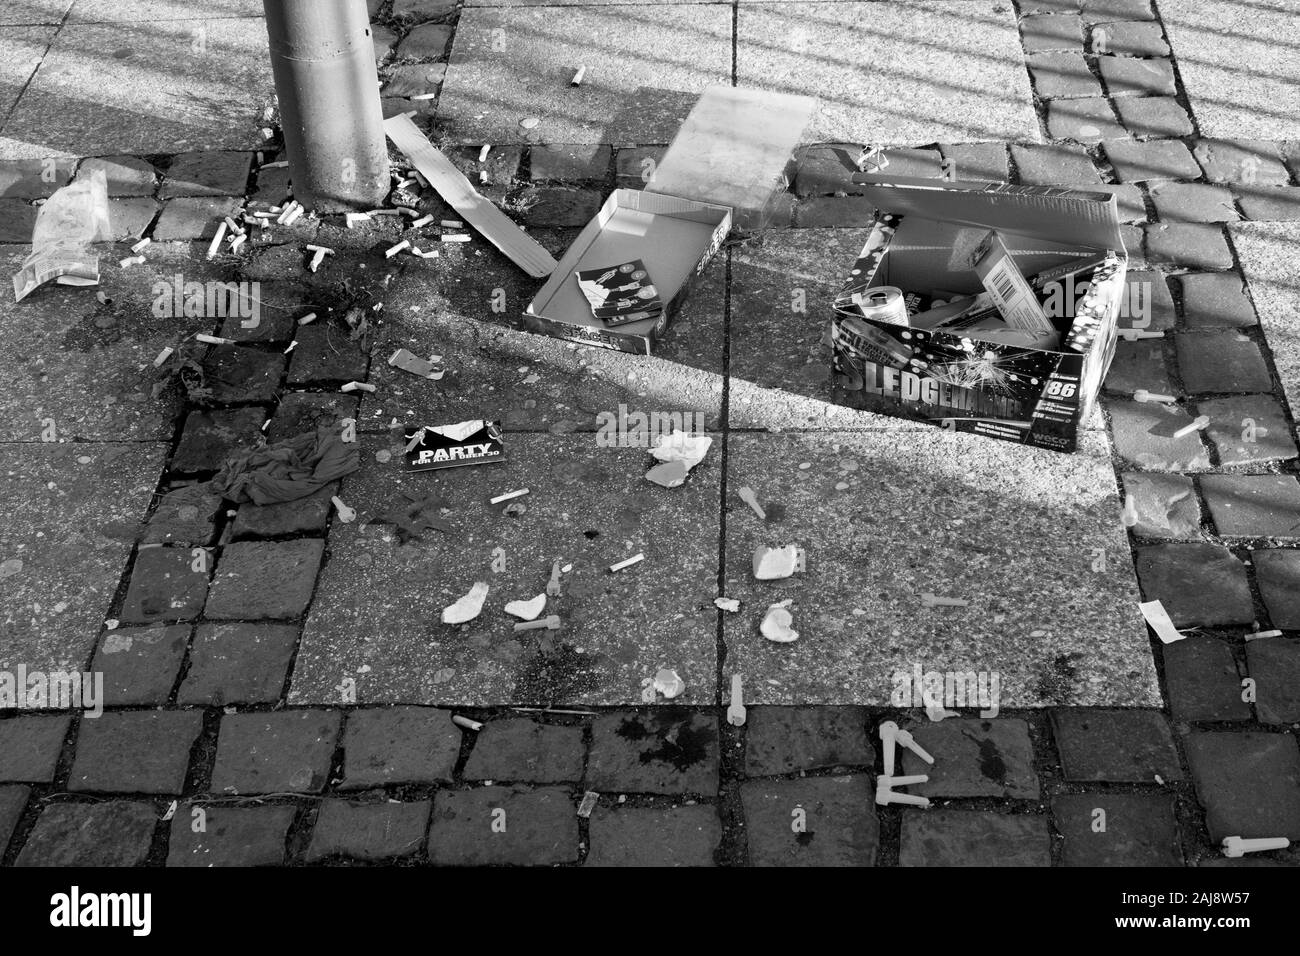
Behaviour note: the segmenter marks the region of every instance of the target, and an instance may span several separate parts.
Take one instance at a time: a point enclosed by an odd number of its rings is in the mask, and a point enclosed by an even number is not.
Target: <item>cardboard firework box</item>
[[[942,427],[1063,452],[1074,451],[1114,354],[1127,265],[1114,196],[1052,187],[953,182],[859,174],[877,210],[872,232],[835,300],[831,332],[833,383],[837,400],[851,407],[928,422]]]
[[[706,89],[680,128],[644,190],[617,189],[572,244],[524,312],[525,324],[532,330],[570,340],[648,355],[679,311],[691,287],[717,253],[733,226],[746,230],[761,229],[775,213],[788,180],[793,153],[818,105],[813,98],[723,85]],[[595,314],[580,287],[577,274],[606,269],[640,260],[663,303],[658,312],[633,321],[608,322]]]

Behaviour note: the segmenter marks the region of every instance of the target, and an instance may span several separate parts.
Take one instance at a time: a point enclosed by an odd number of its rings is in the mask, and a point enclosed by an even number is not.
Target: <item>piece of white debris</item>
[[[577,811],[577,815],[582,818],[589,818],[597,804],[599,797],[599,793],[594,791],[586,791],[583,796]]]
[[[507,614],[528,621],[535,620],[544,610],[547,598],[545,593],[540,593],[530,600],[521,600],[509,602],[504,609]]]
[[[453,604],[443,609],[442,614],[442,623],[456,625],[465,623],[477,617],[481,611],[489,590],[489,585],[485,582],[476,582],[467,593]]]
[[[790,599],[776,604],[770,605],[760,627],[760,633],[767,639],[780,643],[789,643],[798,639],[800,633],[792,627],[793,619],[788,607],[793,603]]]
[[[453,715],[452,718],[453,723],[466,729],[477,732],[481,730],[483,726],[482,723],[460,715]]]
[[[640,562],[644,560],[644,553],[638,553],[630,558],[610,566],[608,571],[615,573]]]
[[[331,501],[337,510],[339,519],[342,523],[346,524],[351,523],[356,520],[357,512],[352,508],[347,505],[337,496],[332,496]]]
[[[668,699],[674,699],[684,692],[686,685],[675,670],[665,668],[657,671],[653,683],[654,690]]]
[[[732,677],[730,702],[727,712],[727,718],[729,723],[734,726],[743,726],[746,720],[746,709],[743,704],[742,683],[742,676],[735,673]]]
[[[778,548],[771,548],[760,545],[754,551],[752,561],[753,574],[757,580],[771,580],[787,578],[797,572],[803,572],[806,568],[806,553],[796,545],[788,545]]]
[[[741,602],[737,599],[720,597],[715,599],[714,603],[717,608],[732,613],[739,613]]]

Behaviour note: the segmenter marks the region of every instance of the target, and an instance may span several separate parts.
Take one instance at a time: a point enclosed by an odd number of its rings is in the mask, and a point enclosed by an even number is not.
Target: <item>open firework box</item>
[[[1114,354],[1127,265],[1114,196],[1052,187],[953,182],[863,174],[855,177],[875,204],[876,216],[871,234],[835,300],[831,334],[833,382],[837,400],[852,407],[921,420],[948,428],[1060,451],[1074,451]],[[988,333],[990,325],[934,325],[934,304],[997,294],[986,265],[1000,256],[1003,269],[1026,277],[1023,287],[1034,295],[1023,303],[1046,318],[1045,333]],[[907,313],[884,316],[872,303],[886,299],[886,290],[896,300],[900,289]]]
[[[703,92],[643,190],[617,189],[583,229],[525,311],[525,322],[534,330],[566,339],[648,355],[680,308],[694,282],[720,248],[733,224],[744,229],[762,228],[771,216],[779,193],[786,188],[794,151],[817,106],[813,98],[718,85]],[[615,326],[595,317],[577,282],[577,271],[604,270],[640,259],[662,302],[662,311],[653,317]]]

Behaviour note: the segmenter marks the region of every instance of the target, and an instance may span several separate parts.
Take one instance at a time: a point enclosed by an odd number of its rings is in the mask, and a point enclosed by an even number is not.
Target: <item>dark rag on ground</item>
[[[320,426],[315,432],[308,432],[287,440],[249,451],[240,452],[230,457],[211,483],[212,490],[226,499],[238,502],[250,501],[258,505],[288,502],[310,495],[335,480],[359,469],[359,448],[356,442],[346,443],[341,440],[338,424]]]

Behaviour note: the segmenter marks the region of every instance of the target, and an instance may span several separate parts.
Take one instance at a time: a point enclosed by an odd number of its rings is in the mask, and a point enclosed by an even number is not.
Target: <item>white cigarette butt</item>
[[[441,220],[440,223],[441,228],[448,229],[460,229],[464,228],[464,223],[459,220]]]
[[[158,355],[153,362],[153,367],[159,367],[164,362],[173,354],[174,350],[172,347],[165,347]]]
[[[571,86],[579,86],[584,78],[586,69],[585,65],[581,65],[571,80]]]
[[[228,227],[224,221],[218,224],[216,233],[207,251],[207,259],[213,259],[218,251],[220,244],[224,238]]]
[[[316,320],[317,316],[316,312],[312,312],[297,319],[297,324],[300,326],[304,326]]]
[[[377,388],[374,384],[357,382],[353,381],[346,384],[340,387],[340,391],[345,392],[350,392],[360,390],[370,393],[376,392]]]
[[[235,344],[234,340],[201,333],[197,333],[194,337],[197,341],[214,345],[231,345]]]
[[[415,220],[410,224],[410,228],[420,228],[432,222],[435,217],[431,214],[428,214]]]
[[[524,496],[530,493],[528,488],[521,489],[509,492],[490,499],[489,503],[493,505]]]
[[[386,250],[386,258],[392,258],[398,253],[406,249],[410,248],[411,244],[409,240],[403,240]]]
[[[455,242],[466,242],[470,241],[470,236],[466,234],[457,234],[453,235],[444,235],[440,237],[440,241],[444,243]]]
[[[1174,432],[1173,438],[1180,439],[1196,431],[1204,429],[1210,424],[1210,420],[1208,416],[1200,415],[1190,423]]]
[[[472,731],[479,731],[484,727],[482,723],[460,715],[452,715],[452,721],[457,725]]]
[[[481,163],[485,162],[491,148],[490,144],[485,144],[481,147],[477,162]]]
[[[146,237],[134,244],[131,248],[132,253],[138,255],[153,241],[150,238]]]
[[[119,267],[124,269],[134,265],[143,264],[146,259],[142,256],[135,256],[122,259],[119,263]]]
[[[644,553],[639,553],[626,560],[610,566],[608,571],[615,573],[640,562],[644,560]]]
[[[292,349],[297,348],[298,342],[295,338],[284,351],[284,354],[288,354],[294,350]]]

